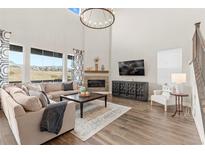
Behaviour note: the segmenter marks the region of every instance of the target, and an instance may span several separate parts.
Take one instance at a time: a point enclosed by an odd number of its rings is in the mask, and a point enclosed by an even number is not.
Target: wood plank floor
[[[110,96],[108,99],[111,102],[128,106],[133,108],[110,124],[85,142],[82,141],[69,132],[66,133],[44,144],[49,144],[53,145],[60,144],[70,144],[79,145],[85,144],[89,145],[110,144],[123,144],[121,145],[130,144],[149,144],[153,145],[160,144],[201,144],[200,139],[198,134],[192,117],[190,116],[177,115],[176,117],[172,118],[171,116],[174,111],[174,108],[168,106],[168,111],[169,112],[165,113],[162,106],[158,104],[154,104],[151,108],[150,103],[140,102]],[[0,111],[0,144],[16,144],[15,140],[12,134],[7,121],[2,111]]]

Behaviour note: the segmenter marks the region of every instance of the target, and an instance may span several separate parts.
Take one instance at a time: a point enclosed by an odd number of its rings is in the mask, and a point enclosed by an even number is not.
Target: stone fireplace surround
[[[102,92],[107,91],[108,93],[109,89],[109,73],[107,72],[99,72],[95,71],[97,72],[85,72],[84,81],[84,85],[88,90],[92,92],[92,91],[95,92]],[[105,81],[105,85],[104,87],[102,86],[97,87],[97,86],[92,87],[88,87],[88,80],[92,80],[95,81],[99,80],[103,80]]]

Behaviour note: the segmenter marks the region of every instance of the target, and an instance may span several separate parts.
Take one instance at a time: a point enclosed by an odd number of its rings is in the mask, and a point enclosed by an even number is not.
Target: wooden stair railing
[[[198,93],[199,101],[201,109],[203,124],[204,127],[205,125],[205,42],[202,35],[200,31],[200,23],[197,23],[195,24],[196,28],[195,33],[193,39],[193,59],[191,63],[193,63],[194,71],[194,73],[196,81]],[[205,126],[204,129],[205,131]]]

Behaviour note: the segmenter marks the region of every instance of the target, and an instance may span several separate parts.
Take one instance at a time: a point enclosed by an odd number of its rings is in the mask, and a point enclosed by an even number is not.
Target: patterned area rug
[[[75,125],[75,129],[71,132],[73,134],[79,138],[83,141],[85,141],[94,135],[99,131],[112,122],[132,108],[129,107],[108,102],[107,104],[107,108],[105,108],[105,106],[104,101],[99,100],[95,100],[84,104],[84,107],[83,118],[80,118],[80,112],[79,108],[77,108],[76,113]]]

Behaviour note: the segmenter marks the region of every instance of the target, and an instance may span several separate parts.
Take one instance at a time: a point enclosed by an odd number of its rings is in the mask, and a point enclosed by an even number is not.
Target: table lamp
[[[171,75],[171,79],[172,83],[176,84],[175,85],[173,91],[175,93],[180,93],[181,91],[179,89],[179,85],[183,83],[186,83],[186,73],[172,73]]]

